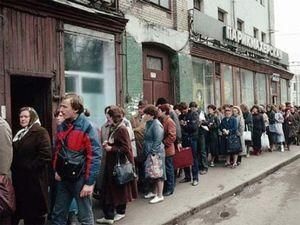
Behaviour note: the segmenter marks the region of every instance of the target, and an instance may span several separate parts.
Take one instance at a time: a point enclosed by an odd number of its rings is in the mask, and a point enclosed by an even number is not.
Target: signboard
[[[246,34],[229,26],[224,26],[223,29],[223,34],[225,39],[229,40],[247,47],[257,51],[271,56],[278,59],[282,59],[282,51],[272,46]]]

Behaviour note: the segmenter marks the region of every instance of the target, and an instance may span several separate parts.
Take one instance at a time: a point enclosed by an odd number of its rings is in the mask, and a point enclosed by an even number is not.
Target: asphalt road
[[[186,220],[179,223],[178,225],[212,225],[216,224],[221,225],[300,225],[300,159],[284,167],[257,183],[247,187],[240,193],[230,197],[218,203],[195,214]]]

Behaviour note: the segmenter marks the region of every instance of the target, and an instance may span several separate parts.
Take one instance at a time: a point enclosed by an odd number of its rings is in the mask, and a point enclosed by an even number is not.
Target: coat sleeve
[[[9,171],[11,166],[13,154],[12,143],[12,137],[11,130],[5,122],[2,123],[1,118],[0,119],[0,144],[0,174],[5,174],[5,175],[9,174]]]
[[[30,167],[31,170],[35,170],[43,167],[46,165],[50,165],[52,157],[51,147],[51,143],[49,135],[46,129],[42,128],[36,133],[36,145],[37,155],[33,162],[31,163]]]
[[[164,131],[162,125],[159,123],[154,123],[151,131],[152,133],[152,141],[151,154],[154,153],[160,153],[161,149],[162,151],[161,146],[163,141],[164,135]]]
[[[101,148],[98,134],[95,128],[91,125],[89,125],[89,127],[86,132],[85,139],[85,144],[87,153],[86,156],[86,165],[85,180],[85,184],[89,185],[93,185],[95,183],[97,175],[99,174],[101,157],[102,155],[102,150]]]
[[[167,131],[165,132],[165,136],[163,142],[166,148],[167,147],[168,147],[174,143],[176,139],[176,126],[174,122],[172,121],[174,120],[169,120],[167,124]]]

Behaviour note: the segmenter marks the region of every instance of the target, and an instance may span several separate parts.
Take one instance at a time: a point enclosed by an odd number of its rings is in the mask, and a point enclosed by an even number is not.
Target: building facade
[[[76,92],[84,97],[85,105],[91,112],[91,120],[99,126],[105,120],[104,109],[108,104],[121,103],[123,98],[121,94],[122,78],[121,36],[127,21],[118,9],[118,1],[55,0],[43,1],[34,0],[28,1],[0,0],[0,94],[1,116],[7,119],[12,125],[14,133],[18,128],[18,110],[23,106],[33,106],[39,114],[42,124],[50,132],[56,128],[53,118],[53,113],[58,107],[62,96],[67,92]]]
[[[264,0],[193,0],[194,5],[190,15],[190,28],[191,52],[193,64],[193,99],[197,101],[200,105],[204,107],[211,103],[219,106],[223,104],[237,104],[244,103],[251,107],[254,104],[276,104],[290,100],[289,92],[290,86],[290,80],[293,74],[288,71],[288,55],[275,47],[273,33],[274,35],[274,11],[273,0],[268,1]]]

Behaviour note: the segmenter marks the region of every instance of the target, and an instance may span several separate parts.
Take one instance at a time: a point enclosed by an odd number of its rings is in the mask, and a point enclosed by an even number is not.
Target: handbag
[[[15,203],[15,194],[13,186],[11,181],[10,178],[5,175],[0,175],[0,218],[3,217],[8,216],[14,213],[16,208]]]
[[[72,150],[67,147],[64,142],[64,140],[61,140],[62,145],[62,149],[58,152],[56,166],[56,170],[59,176],[64,180],[75,182],[82,176],[85,170],[85,167],[86,157],[83,150],[77,151]]]
[[[148,154],[147,158],[145,162],[145,177],[148,178],[155,179],[163,177],[163,165],[162,158],[157,154]]]
[[[231,135],[227,136],[227,151],[228,153],[235,152],[239,152],[237,151],[241,150],[241,141],[239,136],[235,134],[229,134]]]
[[[243,137],[245,141],[252,141],[252,137],[251,132],[248,128],[247,124],[246,126],[246,129],[243,133]]]
[[[137,175],[136,176],[135,170],[133,165],[128,159],[126,155],[127,154],[124,154],[125,158],[125,163],[120,163],[120,156],[118,151],[117,154],[117,163],[114,167],[113,172],[113,176],[114,180],[117,185],[123,185],[135,179],[136,179]]]
[[[264,149],[269,149],[270,147],[268,135],[265,133],[263,133],[261,137],[261,148]]]
[[[193,161],[192,148],[190,147],[186,147],[184,148],[180,148],[180,149],[175,151],[175,155],[173,157],[173,161],[174,167],[175,169],[179,168],[183,168],[192,166],[193,165]]]

